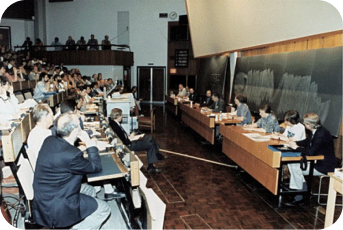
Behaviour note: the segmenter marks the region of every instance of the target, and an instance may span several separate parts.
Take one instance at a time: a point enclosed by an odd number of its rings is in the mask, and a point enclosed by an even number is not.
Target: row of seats
[[[32,91],[28,90],[24,90],[26,91],[21,91],[15,92],[15,97],[18,99],[19,103],[23,103],[25,100],[29,99],[33,99],[33,95]]]

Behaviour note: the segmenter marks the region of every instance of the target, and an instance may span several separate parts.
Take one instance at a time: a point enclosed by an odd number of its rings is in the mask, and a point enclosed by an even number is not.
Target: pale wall
[[[129,11],[130,19],[129,26],[130,24],[129,32],[131,51],[134,51],[134,67],[132,67],[132,85],[136,85],[136,72],[137,66],[146,66],[150,63],[154,63],[154,66],[167,66],[167,54],[168,24],[169,18],[159,18],[159,13],[169,13],[174,10],[179,15],[186,14],[185,4],[184,0],[93,0],[75,0],[72,2],[54,3],[50,3],[46,0],[46,11],[47,39],[49,44],[57,35],[61,42],[65,42],[70,34],[76,41],[83,35],[87,41],[93,33],[100,43],[106,33],[111,39],[117,37],[117,11]],[[116,44],[117,39],[113,39],[111,44]]]
[[[11,33],[12,49],[17,45],[21,46],[27,37],[30,37],[33,42],[34,40],[34,22],[31,20],[8,19],[7,19],[1,19],[1,21],[0,25],[3,26],[10,26],[11,28]]]
[[[308,36],[339,30],[342,30],[342,19],[337,9],[327,2],[316,0],[307,1],[303,0],[219,0],[212,1],[206,0],[186,0],[192,41],[194,54],[195,57],[231,51],[283,41]]]

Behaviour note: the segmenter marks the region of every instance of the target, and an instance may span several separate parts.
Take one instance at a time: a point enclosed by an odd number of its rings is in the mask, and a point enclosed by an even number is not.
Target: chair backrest
[[[134,111],[135,116],[137,116],[138,118],[139,114],[139,109],[137,103],[138,102],[135,102],[135,106]]]
[[[30,91],[28,91],[24,93],[25,99],[33,99],[33,97]]]
[[[17,175],[22,188],[27,199],[28,200],[33,200],[34,195],[33,190],[33,185],[34,173],[28,160],[27,159],[23,159],[21,163],[17,172]]]
[[[16,93],[15,96],[18,100],[20,104],[21,103],[25,101],[25,100],[23,95],[20,91],[19,93]]]
[[[155,112],[156,108],[153,108],[150,112],[150,116],[152,123],[154,121],[155,117]]]

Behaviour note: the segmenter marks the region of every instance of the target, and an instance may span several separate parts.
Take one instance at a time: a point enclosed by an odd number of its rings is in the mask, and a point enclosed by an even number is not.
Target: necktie
[[[128,138],[129,140],[127,133],[126,132],[121,125],[119,125],[124,134],[127,140]]]

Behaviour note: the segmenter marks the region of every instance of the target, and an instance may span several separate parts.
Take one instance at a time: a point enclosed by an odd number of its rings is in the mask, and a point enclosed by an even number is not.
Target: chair
[[[15,92],[15,97],[18,99],[19,103],[23,103],[25,100],[23,94],[20,92],[16,93]]]
[[[24,93],[25,99],[33,99],[32,93],[29,91],[28,91]]]
[[[155,108],[153,108],[150,112],[150,117],[138,117],[138,129],[140,129],[140,127],[147,127],[151,129],[151,132],[152,134],[155,129]]]
[[[311,191],[311,195],[317,196],[317,201],[319,205],[327,205],[327,203],[321,203],[320,200],[321,196],[328,196],[328,194],[322,194],[321,192],[322,182],[323,178],[329,178],[330,180],[330,176],[328,175],[323,175],[319,176],[320,180],[319,178],[319,184],[318,193],[315,193]],[[343,207],[343,204],[335,204],[335,206],[338,206]],[[341,162],[341,159],[337,158],[336,157],[337,161]],[[337,194],[337,196],[341,196],[342,198],[342,195]],[[342,166],[340,162],[339,167],[341,167]]]

